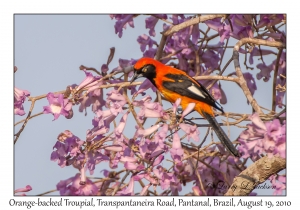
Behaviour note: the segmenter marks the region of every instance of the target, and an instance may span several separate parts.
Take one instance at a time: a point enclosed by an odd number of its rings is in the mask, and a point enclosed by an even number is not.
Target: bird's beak
[[[143,76],[142,74],[137,74],[137,71],[135,71],[133,76],[130,82],[130,84],[136,80],[137,79]]]

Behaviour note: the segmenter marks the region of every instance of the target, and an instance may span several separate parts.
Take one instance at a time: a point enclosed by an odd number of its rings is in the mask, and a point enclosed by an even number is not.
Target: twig
[[[56,189],[52,189],[54,190],[50,190],[40,194],[37,194],[37,196],[41,196],[54,192],[58,190]]]
[[[200,59],[199,50],[201,49],[200,46],[198,50],[194,50],[195,56],[195,62],[196,60],[195,67],[196,67],[195,70],[195,76],[196,76],[200,75],[201,71],[200,64]],[[203,41],[201,44],[202,46]]]
[[[279,67],[279,63],[280,59],[283,49],[284,48],[280,48],[277,56],[276,64],[274,72],[273,83],[273,88],[272,103],[272,111],[276,112],[275,111],[276,107],[276,88],[277,76]]]
[[[173,25],[173,23],[165,19],[161,18],[154,14],[151,14],[151,16],[152,16],[167,23],[171,25]]]
[[[20,135],[24,129],[27,124],[27,121],[28,123],[30,117],[35,104],[35,100],[36,101],[34,98],[31,104],[30,111],[29,109],[28,114],[21,128],[17,134],[15,134],[16,137],[14,141],[14,143],[15,145],[17,141],[20,136]]]
[[[279,114],[274,115],[274,118],[279,118],[279,116],[286,112],[286,108],[283,109],[283,110],[278,113]]]
[[[224,55],[226,51],[229,39],[226,40],[225,48],[222,54],[220,59],[220,63],[218,67],[219,71],[223,60]]]
[[[88,70],[93,71],[99,75],[101,75],[101,73],[94,68],[92,67],[87,67],[83,65],[82,64],[79,68],[80,70],[84,70],[84,69]]]
[[[100,180],[98,180],[93,182],[94,183],[102,182],[110,180],[117,180],[115,178],[111,178],[107,177],[108,178],[96,178]],[[37,194],[37,196],[41,196],[54,192],[59,190],[55,189],[52,189],[54,190],[50,190],[40,194]],[[89,177],[90,178],[94,179],[95,178]]]
[[[163,57],[159,59],[161,61],[165,59],[169,58],[181,52],[183,49],[180,49],[178,50]]]
[[[225,66],[223,68],[219,74],[219,76],[221,76],[229,65],[233,60],[232,56],[227,62]],[[209,89],[219,80],[214,80],[211,84],[207,86],[207,89]]]
[[[249,70],[247,69],[253,70],[254,68],[247,65],[247,47],[245,44],[245,50],[246,52],[245,53],[244,64],[247,70]]]
[[[139,121],[137,117],[137,113],[136,113],[130,100],[127,95],[124,95],[125,98],[129,106],[129,108],[137,123],[140,128],[143,128],[143,126]]]
[[[198,150],[198,156],[197,157],[196,168],[193,169],[196,170],[198,166],[198,162],[200,153],[200,151],[199,151],[202,146],[204,143],[205,142],[210,130],[210,127],[208,127],[207,131],[204,138],[200,144],[199,143]]]
[[[157,51],[155,57],[156,60],[161,60],[162,55],[163,53],[163,49],[165,45],[167,38],[167,36],[163,35],[162,35],[159,46],[158,45]]]
[[[243,121],[248,118],[248,115],[246,114],[244,114],[244,116],[234,122],[229,122],[228,120],[226,121],[222,120],[222,121],[227,123],[229,125],[235,125]]]
[[[157,95],[157,100],[161,106],[162,104],[162,98],[160,93],[157,89],[156,93]]]
[[[196,175],[198,179],[200,186],[201,189],[204,195],[208,195],[206,194],[206,190],[204,188],[200,174],[198,170],[197,169],[197,165],[196,164],[194,165],[193,162],[194,162],[193,159],[189,158],[188,160],[192,166],[193,164],[194,166],[196,168],[195,173],[196,171]],[[198,164],[198,159],[197,162]]]
[[[111,195],[112,196],[114,196],[119,189],[120,187],[127,177],[129,175],[130,171],[127,171],[126,173],[119,184],[117,185]]]
[[[239,84],[249,102],[254,110],[260,114],[264,114],[263,113],[260,108],[258,104],[254,98],[253,97],[249,89],[241,71],[239,63],[239,53],[234,48],[233,55],[233,59],[236,72],[237,75],[239,79]]]
[[[47,94],[42,94],[44,95],[40,95],[35,97],[29,97],[28,101],[33,101],[31,102],[39,100],[43,98],[47,97]],[[53,92],[53,94],[64,94],[65,90],[63,90],[61,91]]]
[[[29,117],[29,119],[30,119],[43,114],[43,112],[39,112],[41,113],[38,113]],[[22,121],[23,123],[26,119],[26,118],[14,124],[14,126],[15,126],[21,123]]]
[[[259,46],[259,50],[261,59],[263,63],[265,63],[263,59],[263,56],[260,44]]]
[[[204,42],[207,37],[207,34],[210,30],[210,28],[208,27],[205,33],[200,46],[199,46],[197,50],[195,46],[194,48],[194,45],[192,45],[194,49],[195,56],[195,60],[196,64],[195,62],[196,69],[195,76],[199,76],[201,73],[200,62],[201,64],[200,60],[200,56],[199,53],[202,48],[202,46]],[[206,45],[208,42],[207,40],[207,42]]]

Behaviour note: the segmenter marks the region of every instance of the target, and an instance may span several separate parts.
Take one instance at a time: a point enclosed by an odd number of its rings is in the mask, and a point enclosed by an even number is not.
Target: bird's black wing
[[[166,78],[173,80],[174,81],[164,80],[163,83],[164,88],[177,93],[183,96],[189,97],[189,98],[206,103],[215,108],[223,112],[223,108],[222,107],[211,95],[206,88],[199,83],[195,80],[191,78],[184,74],[172,74],[170,73],[165,75]]]

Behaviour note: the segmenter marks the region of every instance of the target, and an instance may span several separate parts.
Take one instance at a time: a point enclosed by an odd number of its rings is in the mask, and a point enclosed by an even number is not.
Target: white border
[[[299,46],[299,14],[292,2],[275,0],[271,1],[242,1],[238,0],[232,1],[162,1],[158,0],[144,1],[104,1],[80,1],[76,0],[70,1],[60,1],[56,0],[48,1],[26,1],[17,0],[13,1],[1,1],[0,10],[1,38],[0,40],[1,44],[0,57],[2,62],[0,87],[1,93],[1,107],[0,111],[1,121],[1,160],[1,193],[0,206],[9,207],[8,203],[9,199],[26,200],[37,200],[37,197],[12,197],[13,175],[13,103],[13,31],[13,14],[16,13],[182,13],[270,13],[287,13],[288,21],[287,28],[288,52],[287,50],[288,76],[288,113],[287,146],[288,155],[287,184],[287,197],[241,197],[235,198],[236,203],[240,198],[246,201],[250,201],[263,199],[273,201],[292,201],[292,207],[299,206],[299,180],[296,178],[299,173],[298,158],[299,151],[298,126],[297,115],[299,108],[299,87],[298,89],[299,79],[299,51],[295,48]],[[128,197],[104,197],[103,199],[120,201],[131,199]],[[85,197],[71,197],[72,200],[85,200]],[[131,197],[136,200],[144,200],[144,197]],[[189,200],[193,198],[177,197],[175,199],[182,199]],[[218,197],[219,200],[227,200],[231,198]],[[158,207],[161,209],[170,209],[175,207]],[[157,198],[147,197],[146,200],[154,200]],[[163,197],[162,199],[170,199],[173,197]],[[128,207],[131,208],[140,209],[141,207]],[[44,197],[45,201],[51,197]],[[75,207],[62,207],[70,209]],[[108,208],[104,209],[115,209],[115,207]],[[52,199],[60,199],[58,196]],[[149,209],[154,207],[142,207]],[[264,207],[262,209],[268,209]]]

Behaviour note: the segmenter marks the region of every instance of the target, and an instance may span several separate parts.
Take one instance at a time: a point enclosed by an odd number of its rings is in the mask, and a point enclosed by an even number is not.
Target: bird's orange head
[[[147,78],[148,79],[155,85],[154,83],[154,79],[156,76],[156,69],[164,65],[158,61],[151,58],[144,57],[146,58],[140,58],[142,59],[138,60],[134,66],[134,75],[131,80],[131,83],[137,79],[143,77]]]

